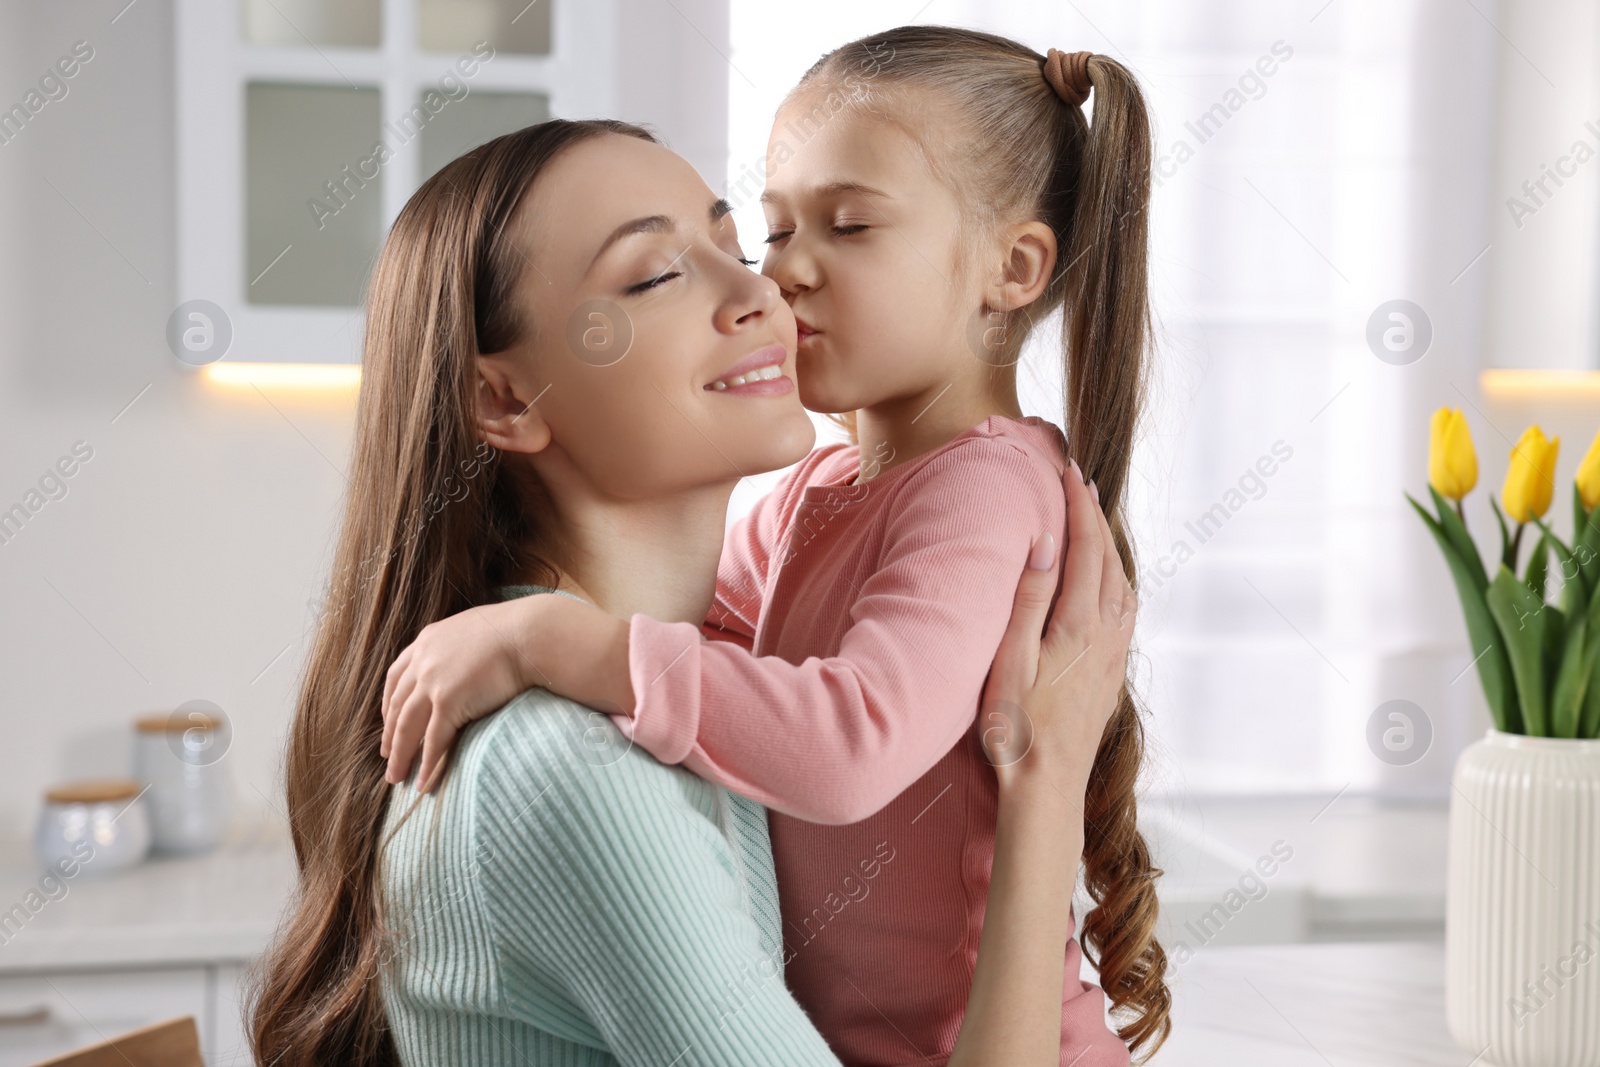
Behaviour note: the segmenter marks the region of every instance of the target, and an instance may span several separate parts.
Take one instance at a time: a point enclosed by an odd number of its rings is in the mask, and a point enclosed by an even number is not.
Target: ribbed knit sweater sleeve
[[[521,696],[487,724],[495,732],[472,779],[472,839],[480,898],[494,938],[508,1014],[548,1026],[553,987],[597,1030],[607,1049],[624,1065],[744,1067],[754,1064],[836,1067],[839,1063],[786,988],[770,930],[765,937],[750,909],[748,881],[739,872],[753,860],[732,845],[716,820],[731,817],[723,792],[630,746],[603,715],[539,691]],[[528,1013],[518,1011],[517,997],[532,998]]]
[[[857,585],[848,628],[836,653],[792,663],[780,656],[754,656],[749,647],[726,641],[704,641],[699,627],[634,614],[629,624],[629,665],[636,706],[632,719],[617,719],[621,730],[664,762],[677,763],[785,814],[818,823],[845,824],[873,815],[931,768],[972,725],[984,682],[1010,614],[1017,582],[1034,536],[1047,529],[1063,544],[1065,505],[1059,477],[1037,454],[1001,437],[975,437],[937,454],[891,489],[890,514],[876,566]],[[786,481],[787,500],[772,502],[727,549],[747,556],[746,568],[777,566],[796,487]],[[741,617],[760,607],[760,592],[719,580],[747,598],[734,611]],[[860,561],[832,560],[819,565],[850,569]]]

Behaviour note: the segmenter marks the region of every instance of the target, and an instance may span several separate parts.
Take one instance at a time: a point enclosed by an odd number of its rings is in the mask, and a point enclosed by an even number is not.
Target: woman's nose
[[[749,270],[741,265],[735,277],[734,286],[727,299],[719,310],[719,328],[726,330],[749,326],[770,314],[775,306],[784,299],[776,280]]]

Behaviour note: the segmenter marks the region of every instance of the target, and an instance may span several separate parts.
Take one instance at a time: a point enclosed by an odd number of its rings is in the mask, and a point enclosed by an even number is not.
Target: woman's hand
[[[1049,610],[1058,575],[1054,538],[1042,533],[1018,585],[1012,617],[996,655],[984,693],[980,724],[985,751],[996,770],[1003,791],[1031,770],[1040,770],[1079,804],[1106,725],[1116,707],[1126,675],[1128,650],[1135,623],[1136,597],[1126,577],[1096,492],[1085,486],[1075,461],[1065,477],[1068,543],[1062,592],[1053,612]]]
[[[385,779],[392,784],[405,780],[420,742],[422,754],[417,788],[430,792],[457,733],[469,723],[500,708],[533,683],[527,680],[534,667],[521,650],[529,643],[525,638],[541,597],[529,596],[473,608],[425,626],[388,669],[382,703],[383,731],[380,755],[389,760]]]
[[[1018,586],[1013,612],[986,685],[980,724],[985,751],[996,770],[1000,786],[991,881],[968,1007],[948,1067],[1054,1067],[1061,1062],[1061,992],[1078,975],[1065,973],[1065,950],[1073,929],[1071,902],[1084,841],[1083,804],[1087,782],[1107,722],[1118,703],[1133,626],[1135,602],[1098,501],[1073,463],[1066,474],[1068,544],[1062,594],[1051,612],[1058,571],[1054,540],[1048,532],[1039,536]]]

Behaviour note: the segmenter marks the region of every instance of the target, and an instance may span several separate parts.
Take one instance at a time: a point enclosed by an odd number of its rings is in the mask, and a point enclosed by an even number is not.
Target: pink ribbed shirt
[[[1034,536],[1048,529],[1064,545],[1064,436],[1045,419],[993,416],[945,444],[853,485],[861,461],[857,446],[836,443],[816,449],[728,531],[712,608],[703,627],[636,614],[630,620],[630,673],[637,709],[617,724],[645,750],[768,805],[785,935],[787,983],[844,1063],[858,1067],[945,1063],[958,1035],[975,964],[993,858],[997,788],[974,724],[985,679],[1009,618],[1017,583]],[[1067,948],[1060,1063],[1085,1067],[1128,1065],[1129,1052],[1104,1022],[1102,992],[1078,978],[1080,950],[1075,938]]]

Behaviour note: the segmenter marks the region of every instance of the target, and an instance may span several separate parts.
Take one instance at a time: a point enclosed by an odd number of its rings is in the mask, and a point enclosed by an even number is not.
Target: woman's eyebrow
[[[635,219],[622,223],[602,242],[586,270],[592,270],[594,265],[610,246],[625,237],[641,233],[669,233],[678,229],[675,221],[668,216],[659,214]],[[709,220],[715,224],[734,210],[732,204],[723,197],[713,202],[709,210]]]
[[[591,260],[585,273],[592,269],[595,264],[611,245],[625,237],[641,233],[654,233],[671,232],[676,229],[676,224],[670,217],[663,215],[655,215],[634,219],[623,223],[614,229],[611,233],[601,244]]]

